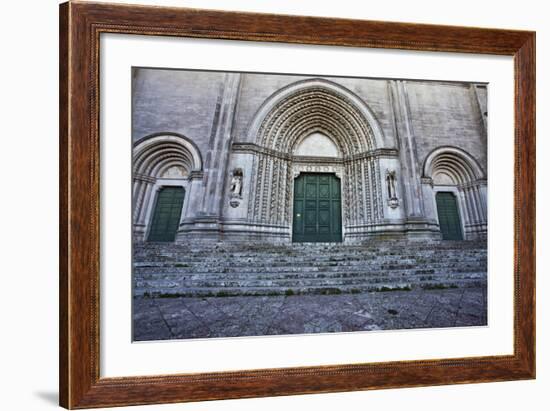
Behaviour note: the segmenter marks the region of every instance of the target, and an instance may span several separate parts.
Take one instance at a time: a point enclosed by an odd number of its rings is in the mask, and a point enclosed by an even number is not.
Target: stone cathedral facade
[[[302,242],[366,242],[389,238],[463,240],[485,239],[487,231],[487,84],[472,83],[191,71],[137,68],[132,71],[133,91],[133,226],[135,242],[183,242],[200,240],[279,243]]]

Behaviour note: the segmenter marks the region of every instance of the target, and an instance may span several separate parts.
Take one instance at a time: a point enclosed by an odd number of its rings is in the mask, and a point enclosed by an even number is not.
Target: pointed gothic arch
[[[326,79],[315,78],[295,82],[277,91],[265,100],[256,113],[248,128],[247,135],[260,146],[284,152],[298,139],[309,133],[314,129],[330,136],[348,148],[348,154],[353,148],[356,153],[371,150],[388,146],[382,129],[373,112],[363,100],[349,89]],[[282,140],[277,137],[284,136]]]
[[[292,225],[293,180],[302,172],[314,170],[336,174],[342,182],[342,199],[344,238],[349,239],[355,236],[359,238],[384,218],[379,158],[376,150],[387,146],[383,132],[373,113],[362,99],[341,85],[322,79],[309,79],[291,84],[271,95],[261,106],[248,128],[249,139],[255,142],[260,151],[255,160],[252,186],[254,191],[249,200],[249,215],[253,216],[255,223],[290,232]],[[331,159],[298,157],[293,155],[295,146],[313,133],[323,134],[336,144],[341,157]]]

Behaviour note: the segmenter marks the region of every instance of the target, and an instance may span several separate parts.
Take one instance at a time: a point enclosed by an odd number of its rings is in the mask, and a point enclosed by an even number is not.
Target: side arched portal
[[[174,238],[173,232],[168,237],[163,237],[163,233],[158,233],[159,225],[155,226],[155,232],[153,237],[148,235],[154,222],[158,222],[158,210],[154,210],[155,206],[166,206],[166,193],[172,193],[178,200],[169,204],[172,209],[176,203],[180,209],[170,211],[179,219],[184,219],[188,213],[187,204],[184,200],[183,192],[187,198],[191,192],[199,187],[194,187],[193,180],[201,177],[202,161],[199,151],[192,142],[183,136],[173,133],[165,133],[146,136],[135,143],[133,149],[133,213],[134,237],[135,241],[142,241],[148,238]],[[174,229],[172,221],[170,225],[170,232]],[[160,198],[163,192],[165,197]]]
[[[433,150],[426,158],[423,169],[423,189],[425,204],[432,204],[431,214],[433,218],[437,220],[440,225],[447,224],[441,221],[442,202],[437,200],[446,197],[439,193],[447,193],[446,198],[450,199],[450,193],[456,198],[463,238],[468,239],[479,239],[486,238],[487,232],[487,181],[485,172],[473,157],[457,147],[445,146]]]

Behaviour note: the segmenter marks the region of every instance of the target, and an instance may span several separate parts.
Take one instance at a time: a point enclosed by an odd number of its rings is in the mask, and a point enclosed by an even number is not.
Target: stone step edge
[[[356,276],[346,276],[318,278],[317,277],[299,278],[280,278],[276,279],[268,278],[260,278],[239,280],[231,279],[216,279],[188,278],[184,279],[174,278],[153,279],[141,278],[135,278],[134,282],[137,287],[142,287],[142,284],[158,284],[160,288],[165,287],[169,287],[168,284],[175,284],[171,287],[184,287],[193,284],[204,284],[204,287],[227,287],[234,283],[236,287],[245,288],[249,287],[253,288],[255,283],[265,287],[276,286],[280,286],[281,283],[287,283],[301,285],[305,283],[316,282],[335,285],[358,283],[360,284],[369,283],[394,283],[407,282],[412,284],[436,281],[440,282],[445,281],[457,281],[478,279],[482,279],[486,278],[486,273],[482,272],[472,272],[459,275],[438,275],[434,276],[430,275],[425,276],[419,275],[413,278],[400,276],[378,276],[374,277]]]
[[[240,262],[232,261],[215,261],[210,260],[192,261],[173,261],[169,262],[163,261],[136,261],[133,265],[134,268],[180,268],[221,267],[239,269],[243,268],[266,267],[275,267],[279,268],[290,267],[349,267],[363,265],[367,267],[392,266],[421,266],[425,265],[434,266],[445,266],[451,264],[466,264],[485,263],[487,258],[469,258],[457,259],[455,258],[442,261],[441,259],[424,259],[420,262],[415,261],[408,259],[393,260],[391,261],[364,260],[322,261],[317,260],[299,261],[244,261]]]
[[[363,285],[343,286],[338,287],[330,286],[304,287],[280,287],[269,289],[265,287],[260,287],[243,290],[243,288],[221,288],[217,289],[207,288],[202,288],[190,289],[184,292],[180,291],[167,290],[159,291],[152,291],[145,289],[134,291],[134,298],[139,297],[171,298],[188,297],[235,297],[258,296],[277,296],[331,294],[354,294],[374,292],[395,292],[400,291],[404,292],[418,290],[442,290],[463,288],[477,288],[486,287],[486,281],[478,280],[473,281],[450,283],[437,283],[425,284],[421,286],[406,283],[400,284]]]
[[[155,270],[134,270],[134,276],[153,276],[157,277],[168,276],[180,276],[190,277],[199,276],[203,278],[214,277],[221,278],[225,277],[230,278],[235,278],[252,279],[265,276],[272,278],[280,276],[287,278],[304,278],[315,275],[314,278],[333,277],[340,275],[357,276],[365,275],[365,276],[381,274],[406,275],[434,275],[464,273],[475,272],[487,272],[487,265],[477,265],[469,267],[451,267],[435,269],[429,268],[403,268],[381,269],[360,268],[354,269],[328,270],[324,269],[294,270],[277,270],[273,271],[267,270],[261,272],[255,271],[185,271],[175,269]]]

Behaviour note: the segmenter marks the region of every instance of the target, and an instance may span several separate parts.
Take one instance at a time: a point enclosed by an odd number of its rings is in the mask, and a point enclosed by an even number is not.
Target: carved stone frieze
[[[324,163],[320,162],[316,164],[300,163],[292,163],[293,177],[295,179],[302,173],[308,172],[323,173],[334,173],[338,178],[343,179],[343,172],[344,166],[340,165],[322,164]]]

